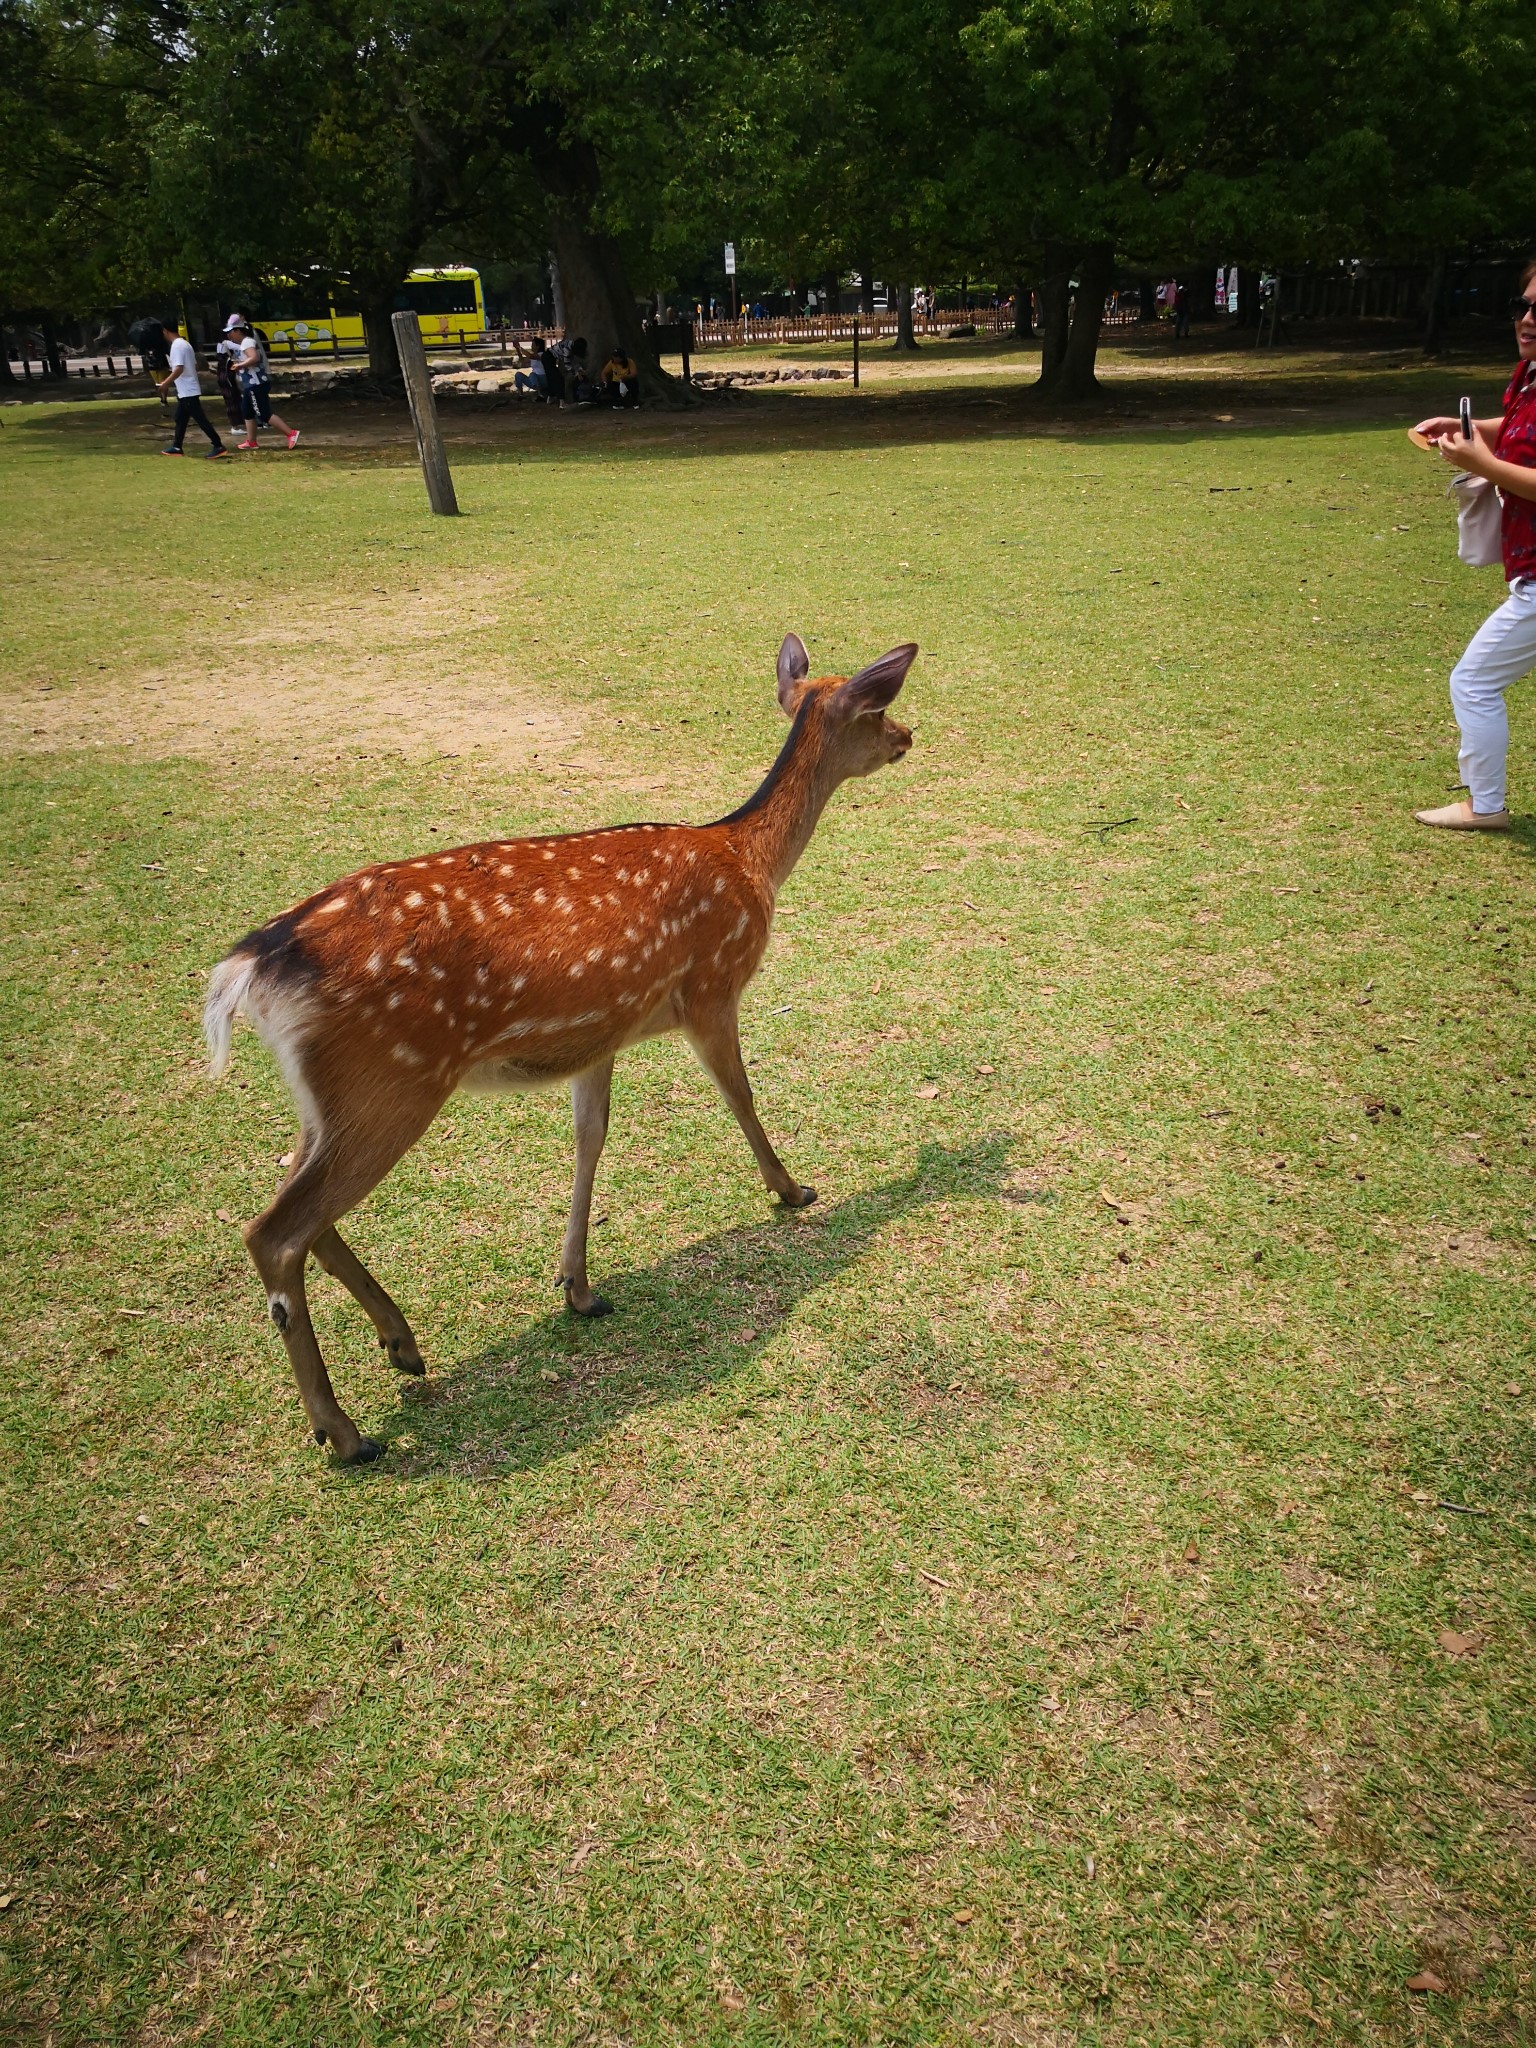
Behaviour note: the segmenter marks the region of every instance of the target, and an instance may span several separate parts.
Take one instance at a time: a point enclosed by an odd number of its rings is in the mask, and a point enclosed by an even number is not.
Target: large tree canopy
[[[268,278],[308,279],[357,296],[380,374],[395,369],[387,316],[412,265],[450,247],[483,261],[556,255],[570,323],[599,351],[618,341],[645,358],[636,296],[669,284],[702,248],[739,236],[767,268],[802,285],[831,276],[981,276],[1034,284],[1045,311],[1042,388],[1065,398],[1091,392],[1102,305],[1117,272],[1229,260],[1288,265],[1379,252],[1429,262],[1510,243],[1536,218],[1536,181],[1522,137],[1536,61],[1519,0],[1270,0],[939,0],[459,0],[120,0],[0,0],[0,304],[15,312],[77,311],[171,288],[242,288]]]

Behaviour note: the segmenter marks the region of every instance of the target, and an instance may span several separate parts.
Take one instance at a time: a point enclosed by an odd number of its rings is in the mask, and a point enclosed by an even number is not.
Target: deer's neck
[[[841,780],[832,770],[823,748],[817,743],[814,706],[802,705],[778,758],[756,794],[721,823],[729,826],[740,856],[769,894],[775,897],[811,839],[826,804]]]

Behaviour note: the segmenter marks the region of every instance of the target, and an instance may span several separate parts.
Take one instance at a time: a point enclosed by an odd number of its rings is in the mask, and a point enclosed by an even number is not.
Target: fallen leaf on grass
[[[996,1071],[993,1065],[984,1063],[978,1066],[976,1070],[978,1075],[987,1076],[993,1075]]]
[[[222,1223],[229,1224],[235,1222],[232,1214],[225,1208],[221,1207],[216,1210],[216,1219]]]
[[[1062,1711],[1062,1703],[1054,1696],[1046,1695],[1038,1703],[1041,1712],[1053,1715]]]
[[[0,1893],[0,1912],[8,1910],[15,1903],[16,1894],[10,1892]]]
[[[1185,1562],[1191,1565],[1198,1564],[1201,1560],[1201,1553],[1197,1542],[1191,1539],[1183,1554]]]
[[[932,1100],[939,1096],[940,1090],[936,1085],[929,1084],[918,1088],[916,1092],[919,1099]]]
[[[1406,1988],[1411,1992],[1420,1994],[1443,1993],[1448,1989],[1447,1983],[1434,1970],[1425,1968],[1406,1981]]]
[[[965,1908],[955,1913],[954,1917],[956,1924],[963,1926],[970,1924],[975,1918],[974,1909]]]
[[[1481,1646],[1481,1638],[1474,1633],[1462,1633],[1448,1629],[1441,1629],[1437,1638],[1439,1645],[1448,1655],[1458,1658],[1474,1654]]]

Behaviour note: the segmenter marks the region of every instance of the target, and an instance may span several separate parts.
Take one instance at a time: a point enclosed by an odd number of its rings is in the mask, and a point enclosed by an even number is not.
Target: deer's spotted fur
[[[753,1113],[735,1029],[739,999],[765,952],[777,894],[837,783],[901,757],[912,736],[884,715],[917,650],[904,645],[855,678],[808,679],[805,649],[792,634],[779,655],[779,697],[793,728],[769,777],[747,805],[710,826],[637,824],[549,837],[489,841],[365,868],[321,890],[242,940],[213,972],[204,1020],[216,1075],[228,1061],[233,1018],[244,1014],[273,1052],[300,1109],[302,1131],[292,1167],[272,1206],[245,1230],[317,1435],[345,1459],[375,1454],[335,1402],[304,1303],[303,1264],[311,1250],[367,1307],[394,1364],[423,1369],[401,1312],[344,1245],[333,1227],[417,1140],[453,1090],[527,1090],[573,1081],[578,1172],[561,1264],[570,1306],[584,1314],[607,1309],[587,1284],[585,1257],[590,1186],[606,1130],[611,1063],[629,1044],[676,1029],[685,1032],[739,1119],[770,1189],[794,1207],[812,1199],[779,1162]]]

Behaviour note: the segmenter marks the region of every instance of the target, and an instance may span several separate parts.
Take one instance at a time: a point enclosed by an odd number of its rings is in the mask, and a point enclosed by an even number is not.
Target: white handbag
[[[1484,476],[1458,471],[1451,478],[1447,491],[1455,504],[1458,529],[1458,558],[1468,566],[1485,567],[1502,564],[1502,499],[1496,486]]]

